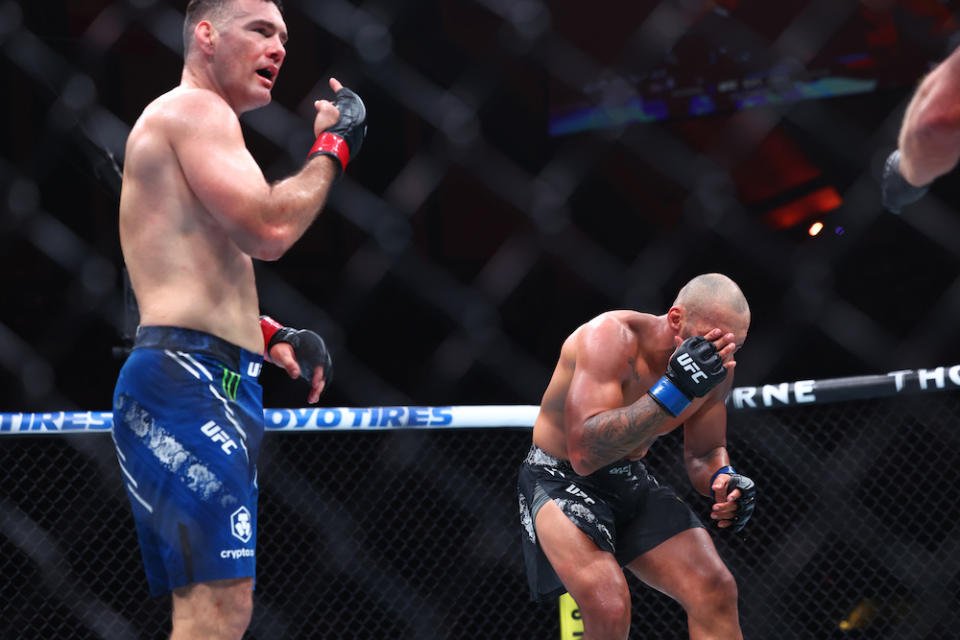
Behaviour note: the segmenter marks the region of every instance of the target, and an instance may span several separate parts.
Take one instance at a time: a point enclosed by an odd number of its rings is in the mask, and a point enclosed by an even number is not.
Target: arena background
[[[917,80],[956,45],[957,9],[939,0],[642,2],[505,0],[288,2],[289,51],[270,106],[243,117],[248,144],[271,180],[297,169],[310,145],[312,101],[330,95],[325,82],[332,74],[363,97],[369,113],[368,138],[313,228],[280,262],[257,264],[262,309],[285,323],[317,329],[333,348],[337,378],[322,400],[329,406],[536,404],[565,335],[595,314],[615,307],[662,313],[685,280],[704,271],[724,271],[740,283],[752,305],[753,326],[737,367],[737,386],[880,373],[960,363],[960,224],[956,176],[939,179],[929,195],[897,216],[881,210],[877,179]],[[116,230],[117,173],[127,132],[146,102],[179,82],[183,2],[157,0],[0,2],[0,47],[4,61],[0,168],[2,313],[0,320],[0,412],[109,410],[113,384],[133,327]],[[453,434],[415,432],[269,435],[263,458],[261,574],[252,637],[557,638],[555,606],[528,604],[521,572],[512,480],[529,432],[480,430]],[[952,638],[959,632],[948,606],[960,585],[951,489],[957,486],[956,391],[930,397],[761,412],[730,419],[733,457],[766,491],[752,534],[718,544],[740,580],[749,637]],[[161,637],[167,603],[149,600],[109,440],[94,436],[0,438],[0,548],[5,559],[1,629],[4,637]],[[634,612],[636,637],[685,637],[676,607],[640,587]],[[269,368],[262,377],[268,407],[302,407],[306,389]],[[674,479],[678,441],[658,444],[662,474]],[[858,625],[848,622],[858,606],[870,609]]]

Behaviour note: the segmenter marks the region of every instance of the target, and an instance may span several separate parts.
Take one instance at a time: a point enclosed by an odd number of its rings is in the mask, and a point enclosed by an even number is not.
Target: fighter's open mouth
[[[270,69],[266,68],[256,70],[256,73],[265,78],[269,80],[273,80],[273,76]]]

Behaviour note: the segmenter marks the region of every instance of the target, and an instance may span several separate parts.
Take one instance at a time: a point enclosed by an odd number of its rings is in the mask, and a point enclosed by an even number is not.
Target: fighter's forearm
[[[702,455],[685,455],[685,465],[690,483],[700,495],[709,496],[711,489],[710,484],[712,477],[716,470],[730,464],[728,452],[725,446],[719,446]]]
[[[316,158],[309,161],[301,171],[270,186],[270,195],[267,208],[264,212],[265,221],[271,231],[267,235],[267,246],[264,259],[277,259],[291,247],[308,229],[324,206],[331,186],[337,173],[328,158]]]
[[[579,448],[579,460],[575,461],[579,473],[585,475],[622,458],[642,445],[656,434],[658,430],[671,416],[646,394],[629,406],[601,412],[584,421]]]

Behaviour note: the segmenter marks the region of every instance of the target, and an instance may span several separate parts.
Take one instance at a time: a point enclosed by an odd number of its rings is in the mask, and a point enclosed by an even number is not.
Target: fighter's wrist
[[[679,416],[691,403],[691,399],[682,391],[666,376],[662,376],[648,391],[648,394],[667,412],[674,417]]]
[[[906,177],[901,166],[902,155],[899,149],[895,149],[888,157],[884,165],[881,181],[881,196],[884,206],[893,213],[899,213],[903,207],[916,201],[923,197],[929,189],[930,184],[916,185],[910,182]]]
[[[715,499],[715,493],[713,490],[713,484],[717,477],[722,474],[726,474],[731,475],[736,474],[735,469],[730,465],[724,465],[715,471],[711,477],[710,481],[708,485],[711,493],[711,497]]]
[[[341,136],[328,132],[323,132],[318,137],[308,153],[308,161],[318,155],[326,155],[335,160],[338,175],[343,172],[349,163],[350,157],[350,150],[345,140]]]
[[[725,465],[716,470],[713,474],[710,480],[711,487],[717,476],[722,474],[726,474],[731,475],[736,474],[735,469],[730,465]]]
[[[272,343],[275,343],[274,339],[280,331],[286,328],[269,316],[261,315],[259,319],[260,326],[264,342],[264,356],[267,360],[272,362],[269,357],[269,354]]]

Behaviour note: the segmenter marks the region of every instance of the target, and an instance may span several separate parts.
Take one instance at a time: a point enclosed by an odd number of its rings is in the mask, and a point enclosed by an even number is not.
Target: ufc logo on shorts
[[[591,498],[582,490],[577,487],[572,483],[566,488],[566,492],[570,493],[582,499],[585,503],[590,504],[595,504],[595,500]]]
[[[682,353],[677,357],[678,362],[682,365],[683,369],[691,373],[691,380],[696,383],[707,379],[707,376],[693,360],[691,356],[687,353]]]
[[[232,454],[232,449],[236,449],[237,445],[233,439],[228,435],[214,421],[209,421],[200,428],[202,432],[215,442],[221,443],[221,449],[228,455]]]

